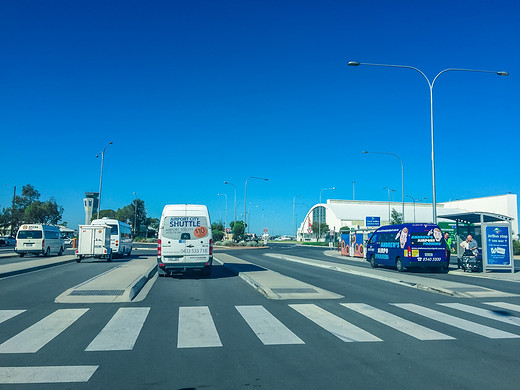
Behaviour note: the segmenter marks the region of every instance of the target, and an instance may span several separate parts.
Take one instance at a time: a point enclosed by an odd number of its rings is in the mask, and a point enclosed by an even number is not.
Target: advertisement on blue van
[[[447,270],[449,266],[447,258],[446,245],[442,232],[438,225],[434,224],[401,224],[383,226],[375,231],[367,244],[367,259],[373,268],[380,266],[395,266],[400,273],[408,268],[420,267],[422,268],[429,267],[436,268],[440,270]]]

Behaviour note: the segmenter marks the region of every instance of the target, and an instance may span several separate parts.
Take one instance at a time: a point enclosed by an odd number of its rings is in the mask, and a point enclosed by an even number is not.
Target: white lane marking
[[[89,345],[84,351],[99,351],[122,350],[132,350],[149,312],[150,307],[136,307],[132,308],[120,308],[103,329]]]
[[[177,347],[181,348],[218,347],[222,346],[218,333],[216,329],[210,312],[208,306],[203,306],[201,307],[180,307],[179,310],[178,335],[178,342]]]
[[[458,303],[439,303],[439,305],[452,308],[472,314],[502,322],[517,326],[520,326],[520,318],[513,316],[509,315],[499,314],[491,310],[484,309]]]
[[[485,302],[486,305],[489,305],[498,307],[509,310],[520,312],[520,305],[513,304],[509,303],[501,302]]]
[[[22,313],[26,311],[27,310],[0,310],[0,323],[1,323]]]
[[[478,334],[485,337],[494,339],[505,338],[520,338],[520,336],[507,332],[496,329],[463,319],[440,312],[414,304],[391,304],[393,305],[415,313],[440,322],[462,329],[466,331]]]
[[[235,306],[238,311],[264,345],[295,344],[304,344],[304,342],[261,305],[250,305],[245,306]]]
[[[342,303],[341,305],[357,312],[406,334],[420,340],[450,340],[455,338],[430,329],[423,326],[402,318],[393,314],[362,303]]]
[[[59,309],[33,325],[9,339],[0,345],[0,353],[35,353],[53,339],[66,329],[85,313],[89,310],[87,309]]]
[[[360,342],[383,341],[377,337],[333,314],[313,304],[290,304],[289,306],[321,327],[340,339],[345,342]]]
[[[87,382],[97,369],[100,366],[52,366],[34,367],[0,367],[0,384],[27,384],[44,383]]]

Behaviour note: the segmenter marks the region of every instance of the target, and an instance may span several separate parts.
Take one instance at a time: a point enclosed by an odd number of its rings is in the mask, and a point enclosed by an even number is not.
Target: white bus
[[[133,241],[132,236],[132,230],[130,225],[115,219],[111,219],[104,217],[105,218],[93,220],[91,224],[94,225],[107,225],[111,227],[111,239],[110,246],[112,250],[113,255],[116,256],[130,255],[132,250],[132,245]]]

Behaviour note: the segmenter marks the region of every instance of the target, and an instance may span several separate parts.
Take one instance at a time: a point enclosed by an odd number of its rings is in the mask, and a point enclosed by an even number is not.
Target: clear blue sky
[[[101,208],[117,209],[133,201],[133,191],[145,201],[149,216],[159,217],[165,203],[203,203],[209,206],[213,220],[224,219],[225,200],[216,193],[228,194],[228,222],[233,217],[233,188],[222,182],[236,183],[238,214],[244,213],[244,182],[249,175],[269,178],[268,182],[249,180],[248,201],[252,202],[252,231],[260,232],[263,207],[265,223],[273,234],[292,233],[292,198],[299,195],[296,213],[300,223],[308,209],[319,200],[320,189],[334,186],[338,190],[323,192],[323,198],[352,199],[352,181],[356,181],[356,200],[387,200],[386,185],[396,189],[395,199],[400,200],[400,165],[395,157],[361,154],[362,150],[398,153],[405,165],[405,195],[431,198],[429,91],[426,81],[414,70],[346,66],[348,60],[417,66],[432,78],[441,70],[452,67],[509,71],[510,77],[476,73],[449,72],[439,77],[434,90],[437,184],[437,201],[519,192],[520,108],[520,3],[516,1],[202,1],[3,1],[0,5],[0,124],[1,144],[0,207],[9,207],[14,187],[32,183],[45,200],[52,196],[65,208],[64,219],[71,226],[84,222],[83,192],[99,190],[100,159],[94,157],[110,141],[115,142],[106,151]]]

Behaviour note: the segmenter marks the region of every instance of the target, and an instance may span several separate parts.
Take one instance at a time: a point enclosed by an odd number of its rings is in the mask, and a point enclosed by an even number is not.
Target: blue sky
[[[400,200],[400,164],[394,157],[360,154],[364,150],[396,153],[404,160],[406,195],[431,200],[430,115],[428,85],[421,75],[411,70],[363,66],[347,67],[347,60],[417,66],[432,79],[442,69],[451,67],[509,71],[510,77],[464,72],[449,72],[439,77],[434,90],[437,190],[437,201],[520,192],[518,176],[519,127],[520,2],[514,1],[48,1],[3,1],[0,5],[0,122],[1,146],[0,207],[9,207],[14,187],[32,183],[46,200],[53,195],[64,208],[64,219],[71,226],[84,222],[83,192],[99,190],[100,159],[94,158],[110,140],[114,142],[106,151],[101,208],[117,209],[133,201],[133,191],[146,202],[149,216],[159,217],[165,203],[207,203],[214,220],[224,219],[225,199],[216,193],[228,194],[228,222],[233,216],[233,188],[222,183],[227,180],[237,186],[237,214],[244,213],[244,183],[248,176],[266,177],[270,181],[249,180],[247,201],[252,203],[251,231],[260,231],[263,210],[265,224],[273,234],[292,233],[292,196],[299,195],[296,211],[298,222],[319,199],[320,189],[335,186],[337,190],[323,192],[323,198],[352,199],[352,181],[356,181],[356,199],[387,200],[386,185],[396,189],[395,199]]]

